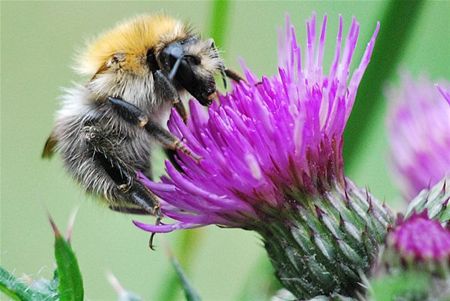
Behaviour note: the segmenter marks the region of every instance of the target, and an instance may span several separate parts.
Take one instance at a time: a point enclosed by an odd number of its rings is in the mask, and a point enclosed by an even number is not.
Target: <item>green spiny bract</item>
[[[367,192],[356,187],[351,181],[346,179],[344,187],[336,182],[332,189],[322,194],[314,196],[294,193],[289,195],[291,199],[286,202],[290,206],[281,212],[275,213],[277,218],[260,225],[256,231],[262,235],[266,249],[276,271],[276,275],[282,284],[298,298],[305,299],[321,295],[330,296],[334,294],[339,294],[353,297],[360,293],[363,288],[360,284],[362,274],[369,273],[378,256],[379,247],[384,241],[387,230],[392,220],[389,210],[383,206]]]

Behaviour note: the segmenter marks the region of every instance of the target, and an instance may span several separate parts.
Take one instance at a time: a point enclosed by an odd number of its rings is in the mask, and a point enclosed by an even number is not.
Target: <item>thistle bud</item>
[[[399,215],[395,226],[390,229],[387,238],[387,245],[383,257],[384,264],[386,268],[384,277],[405,277],[409,275],[415,275],[425,282],[422,288],[412,291],[406,290],[401,297],[405,300],[448,300],[450,296],[450,232],[448,228],[449,212],[447,208],[447,204],[450,198],[450,190],[447,186],[449,179],[444,178],[433,187],[422,191],[409,205],[406,216]],[[382,275],[378,281],[382,283]]]

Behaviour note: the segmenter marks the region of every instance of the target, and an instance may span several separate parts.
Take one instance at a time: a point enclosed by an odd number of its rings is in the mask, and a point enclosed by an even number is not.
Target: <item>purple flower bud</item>
[[[389,239],[402,258],[408,259],[412,259],[420,261],[429,260],[442,261],[450,258],[450,231],[442,226],[439,221],[430,219],[426,211],[419,214],[414,214],[405,220],[400,220],[397,225],[389,235]]]
[[[409,274],[428,282],[424,287],[416,292],[405,292],[408,296],[407,300],[449,300],[450,294],[449,276],[450,266],[450,232],[448,228],[448,223],[450,219],[450,208],[448,204],[450,199],[449,178],[444,179],[429,189],[422,190],[409,204],[405,216],[399,215],[396,224],[388,233],[385,251],[382,257],[383,263],[380,267],[384,267],[384,276],[403,277]]]
[[[441,94],[432,82],[426,76],[414,81],[408,74],[403,74],[400,87],[391,87],[388,91],[387,96],[391,103],[388,124],[392,161],[400,184],[407,199],[412,199],[423,189],[431,187],[445,176],[450,174],[450,106],[443,97],[450,99],[448,92],[442,87],[450,85],[450,83],[444,83],[439,87]]]

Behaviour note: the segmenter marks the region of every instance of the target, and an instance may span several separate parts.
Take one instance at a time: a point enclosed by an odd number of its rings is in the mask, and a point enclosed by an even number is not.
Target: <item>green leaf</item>
[[[173,266],[178,277],[180,284],[181,284],[184,291],[185,295],[187,301],[200,301],[201,299],[195,289],[192,287],[183,271],[179,263],[175,257],[170,255],[170,259]]]
[[[22,281],[18,279],[7,271],[0,267],[0,291],[1,291],[8,296],[13,300],[32,301],[46,301],[57,300],[57,295],[53,293],[45,294],[30,286]]]
[[[55,247],[54,252],[57,265],[57,278],[59,281],[58,288],[59,296],[61,301],[79,301],[84,299],[84,292],[82,279],[77,260],[75,255],[70,245],[62,236],[51,218],[49,219],[55,234]]]
[[[355,156],[360,150],[368,136],[368,132],[377,118],[384,105],[382,92],[385,83],[392,75],[395,72],[405,50],[408,45],[409,39],[419,18],[419,13],[425,1],[421,0],[399,1],[395,0],[391,0],[388,4],[381,22],[381,26],[370,63],[366,71],[358,91],[356,100],[351,114],[345,130],[344,156],[345,160],[345,169],[350,170],[352,169]]]

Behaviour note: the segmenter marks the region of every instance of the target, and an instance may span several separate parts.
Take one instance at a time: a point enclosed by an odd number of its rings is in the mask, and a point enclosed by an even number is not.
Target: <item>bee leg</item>
[[[131,168],[126,167],[118,158],[97,151],[94,156],[94,158],[103,168],[117,186],[119,193],[124,201],[144,210],[147,214],[156,215],[158,214],[159,202],[158,198],[150,191],[135,179],[135,172],[131,170]]]
[[[183,171],[181,167],[178,163],[176,159],[177,157],[176,151],[171,149],[165,148],[164,147],[164,152],[169,160],[176,169],[181,172]]]
[[[158,95],[156,96],[161,99],[173,101],[172,102],[174,105],[181,102],[178,92],[175,87],[172,83],[161,70],[158,70],[153,73],[153,75],[155,82],[155,86],[159,88],[154,90],[156,90]]]
[[[144,127],[147,132],[162,144],[164,148],[170,150],[175,151],[177,150],[182,152],[197,161],[199,161],[201,158],[196,155],[189,150],[177,137],[173,135],[167,130],[160,125],[150,120]]]
[[[226,76],[236,82],[240,82],[241,81],[246,82],[246,80],[236,72],[230,69],[225,69],[224,72]]]
[[[164,148],[164,151],[167,157],[172,164],[178,171],[182,172],[182,168],[181,167],[178,163],[176,159],[176,151],[172,149],[166,148]],[[187,112],[185,108],[185,107],[181,101],[174,103],[174,107],[182,119],[185,124],[187,123]]]
[[[156,79],[156,83],[159,83],[160,91],[173,91],[169,93],[166,93],[163,97],[171,99],[176,99],[173,102],[173,106],[178,113],[182,119],[184,123],[187,123],[187,111],[183,103],[179,98],[178,94],[171,83],[165,75],[161,71],[157,71],[154,75],[155,79]],[[176,151],[172,149],[168,148],[163,148],[166,155],[171,162],[178,171],[183,171],[179,165],[175,159],[176,157]],[[169,94],[172,93],[172,95]]]
[[[150,214],[145,210],[140,208],[125,208],[123,207],[110,205],[109,208],[110,209],[114,211],[126,214],[133,214],[142,215],[146,215]]]
[[[159,215],[159,201],[157,197],[142,184],[138,181],[135,180],[136,176],[135,171],[116,154],[111,144],[107,142],[109,137],[101,136],[102,131],[97,127],[91,124],[83,129],[85,140],[91,147],[93,152],[93,161],[100,166],[112,180],[116,186],[119,199],[124,201],[135,207],[145,210],[148,214]]]
[[[182,101],[177,101],[179,102],[175,102],[174,105],[173,105],[176,110],[182,119],[184,123],[187,123],[187,112],[185,107]]]
[[[155,80],[155,84],[158,88],[159,93],[158,97],[172,101],[174,107],[181,117],[186,124],[187,117],[187,112],[181,100],[177,91],[174,86],[161,70],[157,70],[153,75]]]
[[[108,97],[108,100],[114,110],[125,120],[131,123],[137,123],[142,128],[148,121],[148,117],[143,113],[141,109],[134,105],[122,99],[113,97]]]
[[[159,207],[154,210],[157,212],[156,217],[155,225],[159,225],[161,224],[162,214],[160,210],[160,207],[158,206]],[[149,247],[151,250],[155,250],[153,242],[156,234],[157,233],[153,232],[150,237],[149,240]]]
[[[135,182],[123,193],[124,197],[129,201],[142,208],[152,215],[156,216],[160,216],[159,207],[159,201],[156,195],[143,186],[140,182]]]
[[[155,86],[158,86],[159,93],[158,97],[172,101],[174,107],[180,115],[184,122],[186,124],[187,116],[187,112],[181,100],[177,90],[174,86],[161,70],[158,70],[153,73],[153,77],[155,80]]]
[[[193,158],[194,160],[199,161],[200,159],[188,149],[185,146],[178,138],[173,135],[167,130],[157,123],[147,119],[146,123],[143,126],[139,117],[143,115],[142,111],[137,107],[132,104],[125,101],[119,98],[108,97],[109,102],[112,104],[113,109],[125,120],[133,124],[138,125],[142,127],[152,136],[161,143],[164,148],[171,150],[178,150]]]

